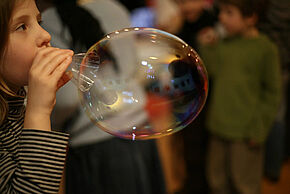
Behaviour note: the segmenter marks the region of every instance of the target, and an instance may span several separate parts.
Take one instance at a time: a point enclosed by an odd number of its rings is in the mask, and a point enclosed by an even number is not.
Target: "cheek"
[[[223,16],[219,18],[221,19],[220,20],[222,24],[223,24],[226,29],[232,29],[235,24],[235,22],[232,17],[228,16]]]
[[[5,62],[3,70],[4,78],[9,82],[14,85],[18,86],[22,86],[27,85],[28,79],[28,74],[34,58],[35,54],[33,50],[26,47],[23,48],[15,46],[13,47],[8,48],[5,59]]]
[[[189,3],[186,3],[182,6],[184,6],[185,13],[186,11],[189,15],[190,13],[193,14],[193,12],[196,12],[200,10],[200,9],[197,3],[191,2],[187,2]]]
[[[227,18],[225,14],[221,13],[218,15],[219,22],[224,25],[226,24]]]
[[[237,32],[241,30],[242,26],[241,21],[238,19],[234,19],[231,23],[231,25],[230,25],[232,29],[232,30],[236,32],[237,30]]]

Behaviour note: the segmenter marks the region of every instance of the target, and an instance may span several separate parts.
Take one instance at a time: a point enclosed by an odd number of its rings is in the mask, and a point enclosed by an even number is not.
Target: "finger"
[[[68,50],[59,50],[61,51],[56,51],[52,53],[51,52],[50,60],[43,68],[42,72],[48,75],[49,75],[68,57],[72,57],[73,53],[72,51]]]
[[[51,63],[56,56],[65,53],[73,53],[73,51],[66,49],[61,49],[52,47],[49,47],[42,49],[38,52],[36,57],[34,61],[34,65],[33,69],[35,69],[40,73],[45,73],[49,72],[44,70],[47,68],[51,68],[49,67],[51,64],[55,64],[56,63]],[[52,68],[53,70],[55,66],[53,66]]]
[[[59,48],[50,47],[46,47],[41,49],[37,52],[37,53],[35,57],[31,68],[40,68],[39,65],[40,64],[45,64],[49,61],[48,60],[46,57],[48,54],[56,50],[59,50]]]
[[[70,56],[66,58],[60,65],[56,67],[54,71],[53,71],[51,75],[53,80],[57,83],[58,83],[58,82],[63,75],[65,71],[71,62],[72,61],[72,57]]]

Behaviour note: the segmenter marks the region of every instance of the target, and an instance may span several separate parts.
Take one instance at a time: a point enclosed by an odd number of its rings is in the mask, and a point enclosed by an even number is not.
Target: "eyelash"
[[[16,28],[16,32],[17,31],[21,30],[21,27],[23,31],[27,29],[27,28],[25,24],[23,24],[21,25],[20,26]]]
[[[18,31],[22,29],[22,31],[25,31],[27,28],[26,24],[21,24],[20,26],[16,28],[16,31]],[[41,20],[37,22],[39,23],[37,24],[41,25],[43,21]]]

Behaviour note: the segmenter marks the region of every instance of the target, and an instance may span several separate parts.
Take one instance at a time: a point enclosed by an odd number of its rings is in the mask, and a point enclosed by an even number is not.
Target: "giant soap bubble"
[[[151,28],[126,28],[109,34],[95,44],[84,54],[78,54],[74,56],[72,66],[79,90],[80,100],[86,112],[93,123],[105,131],[115,136],[128,139],[147,139],[161,137],[181,130],[194,120],[201,110],[205,102],[207,96],[208,84],[207,73],[202,61],[196,52],[188,45],[176,36],[160,30]]]

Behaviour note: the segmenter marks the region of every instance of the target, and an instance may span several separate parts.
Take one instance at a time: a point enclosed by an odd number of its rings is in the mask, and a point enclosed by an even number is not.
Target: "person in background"
[[[279,50],[280,58],[282,69],[283,91],[283,98],[279,108],[279,111],[273,125],[266,143],[265,158],[265,165],[264,169],[265,177],[274,182],[278,181],[280,177],[280,173],[282,166],[284,160],[289,158],[290,154],[289,149],[290,132],[288,126],[288,132],[286,123],[289,117],[286,116],[288,110],[289,113],[289,96],[287,99],[287,94],[286,90],[289,85],[290,49],[290,37],[289,39],[290,29],[289,25],[290,21],[290,5],[288,0],[283,0],[278,2],[273,0],[268,0],[269,2],[267,13],[265,18],[261,23],[260,21],[259,29],[263,32],[268,35],[271,40],[277,45]],[[288,151],[287,149],[286,144],[288,141]],[[285,135],[288,134],[288,137]]]
[[[50,116],[55,104],[55,100],[56,92],[72,77],[64,72],[71,62],[73,53],[71,50],[58,49],[50,46],[51,35],[40,26],[41,20],[41,15],[36,5],[34,0],[1,0],[0,7],[0,105],[0,193],[6,194],[15,193],[56,193],[59,191],[60,183],[66,159],[66,152],[69,134],[52,131]],[[27,94],[24,87],[27,86]]]
[[[196,119],[184,129],[176,135],[176,139],[179,143],[177,144],[183,144],[182,148],[184,157],[186,175],[183,188],[180,192],[185,193],[207,193],[208,189],[205,173],[206,148],[208,137],[208,135],[205,124],[206,120],[206,115],[208,107],[206,103],[203,109]],[[199,48],[197,40],[198,36],[209,28],[214,28],[217,22],[217,18],[215,14],[214,8],[209,6],[206,0],[173,0],[176,4],[182,19],[181,25],[175,34],[196,50],[199,55]],[[210,99],[210,90],[212,85],[212,81],[209,76],[210,86],[207,101]]]
[[[211,135],[209,141],[207,163],[207,176],[211,193],[228,193],[257,194],[261,193],[261,181],[263,173],[264,149],[266,139],[277,114],[278,107],[281,100],[281,75],[278,51],[276,45],[269,40],[267,36],[260,32],[257,27],[258,22],[265,10],[263,8],[264,2],[257,0],[219,0],[219,20],[226,32],[227,36],[220,40],[211,35],[215,33],[203,34],[199,37],[199,41],[205,46],[201,46],[201,55],[211,78],[214,84],[212,88],[206,124]]]
[[[71,194],[91,193],[124,194],[133,194],[137,193],[152,194],[161,194],[165,192],[162,169],[160,165],[158,153],[156,148],[155,141],[133,141],[117,138],[104,132],[93,124],[82,109],[79,103],[77,89],[72,83],[68,83],[67,87],[63,88],[57,96],[57,101],[56,108],[52,116],[55,126],[67,128],[71,137],[66,168],[66,193]],[[50,6],[42,12],[43,20],[42,26],[52,34],[52,39],[51,44],[63,48],[71,48],[76,52],[85,52],[88,48],[101,39],[103,35],[123,28],[130,27],[130,16],[126,9],[119,3],[113,0],[99,0],[89,1],[79,1],[79,3],[71,1],[66,2],[62,1],[58,1],[50,2]],[[129,44],[123,44],[119,52],[128,52],[126,48]],[[83,34],[90,30],[94,32],[91,36]],[[90,45],[85,44],[86,41],[91,41]],[[84,13],[82,15],[78,14],[80,12]]]
[[[182,39],[193,48],[197,51],[198,51],[197,35],[203,30],[208,27],[214,27],[217,21],[216,13],[215,12],[214,7],[208,5],[206,0],[175,0],[178,6],[181,15],[183,19],[183,23],[180,28],[176,33],[176,35]]]
[[[155,20],[156,28],[158,28],[166,31],[170,33],[175,34],[180,30],[181,26],[183,23],[183,19],[180,13],[180,11],[177,4],[174,0],[155,0],[153,6],[154,4],[154,7],[156,15]]]
[[[147,2],[147,0],[137,0],[133,1],[129,0],[116,0],[120,3],[124,6],[125,6],[125,7],[130,13],[134,10],[138,8],[140,8],[146,6]]]
[[[188,126],[177,134],[162,138],[157,141],[163,165],[167,186],[168,192],[173,193],[177,192],[184,193],[207,193],[207,185],[205,177],[205,162],[207,139],[207,135],[204,124],[205,118],[206,106],[205,106],[199,116]],[[214,27],[217,20],[213,7],[205,0],[156,0],[151,2],[144,9],[135,9],[132,13],[132,23],[136,26],[154,27],[176,35],[187,43],[196,50],[198,50],[198,45],[196,39],[197,35],[207,28]]]

